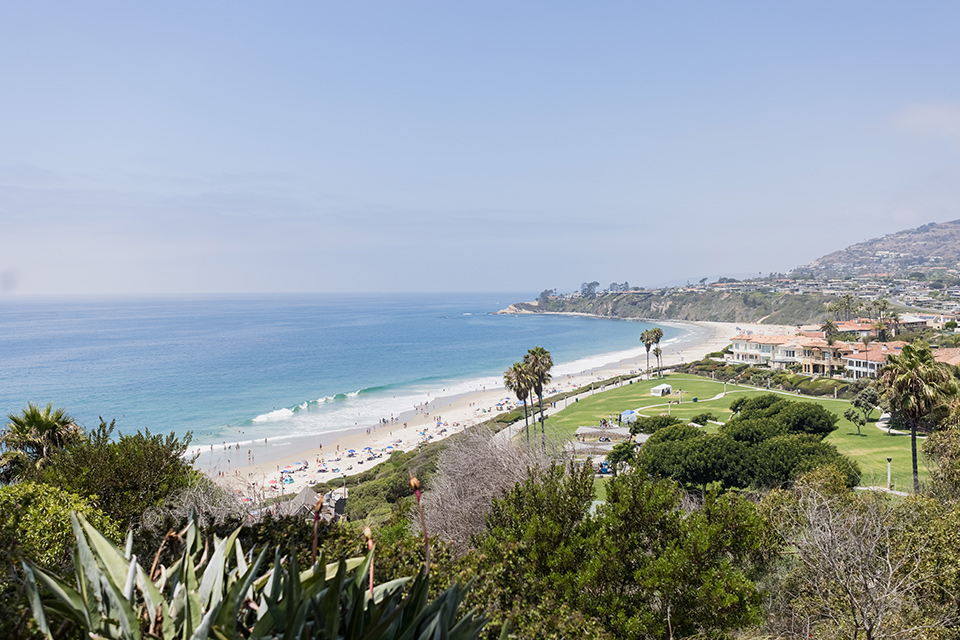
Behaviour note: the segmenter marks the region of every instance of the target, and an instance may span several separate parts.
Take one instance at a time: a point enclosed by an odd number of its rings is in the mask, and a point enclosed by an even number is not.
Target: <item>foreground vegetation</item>
[[[591,466],[567,459],[561,450],[479,427],[416,452],[397,455],[352,479],[347,522],[246,512],[182,459],[190,440],[144,433],[113,439],[111,423],[85,434],[63,411],[31,406],[10,418],[0,457],[0,636],[12,638],[381,638],[418,637],[607,638],[960,638],[960,557],[960,402],[953,382],[957,372],[917,357],[921,366],[893,362],[879,388],[898,425],[927,435],[919,442],[930,466],[919,491],[905,497],[849,489],[883,475],[887,455],[896,455],[896,485],[911,487],[910,436],[893,436],[876,428],[858,402],[775,392],[681,374],[665,375],[681,405],[648,395],[654,381],[633,380],[575,401],[546,421],[550,442],[568,439],[577,426],[595,424],[632,407],[643,415],[631,427],[651,436],[642,450],[624,442],[611,455],[617,475],[598,483]]]

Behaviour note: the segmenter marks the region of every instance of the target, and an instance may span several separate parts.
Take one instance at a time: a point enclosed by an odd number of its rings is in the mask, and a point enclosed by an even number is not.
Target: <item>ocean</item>
[[[434,399],[502,385],[502,372],[533,346],[542,346],[553,354],[555,375],[578,372],[645,351],[638,338],[648,323],[553,315],[496,315],[492,313],[531,296],[523,293],[468,294],[317,295],[273,295],[79,301],[0,301],[0,411],[5,415],[19,412],[29,401],[63,408],[88,429],[114,418],[121,433],[147,428],[154,433],[192,434],[198,448],[225,442],[248,442],[276,436],[330,436],[367,427]],[[662,325],[665,347],[678,339],[684,329]]]

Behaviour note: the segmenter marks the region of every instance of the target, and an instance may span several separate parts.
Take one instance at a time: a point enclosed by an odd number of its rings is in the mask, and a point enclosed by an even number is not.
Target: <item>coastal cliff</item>
[[[746,292],[698,292],[667,290],[637,291],[602,294],[592,297],[553,297],[544,304],[540,302],[517,302],[498,313],[505,314],[544,313],[574,313],[615,318],[641,318],[645,319],[732,322],[794,325],[819,322],[829,317],[826,306],[831,297],[818,294],[798,294]]]

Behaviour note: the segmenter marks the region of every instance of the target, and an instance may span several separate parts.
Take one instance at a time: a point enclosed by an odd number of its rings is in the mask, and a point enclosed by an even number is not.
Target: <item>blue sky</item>
[[[7,3],[0,11],[0,296],[333,291],[507,291],[572,290],[585,280],[643,285],[726,274],[784,271],[854,242],[930,222],[960,218],[960,5],[955,3],[829,2],[492,2],[81,3]]]

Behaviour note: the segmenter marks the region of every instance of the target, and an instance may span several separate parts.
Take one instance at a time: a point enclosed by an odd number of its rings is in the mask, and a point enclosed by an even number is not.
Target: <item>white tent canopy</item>
[[[662,396],[667,395],[672,393],[672,386],[668,384],[662,384],[657,386],[656,386],[651,389],[651,396]]]

